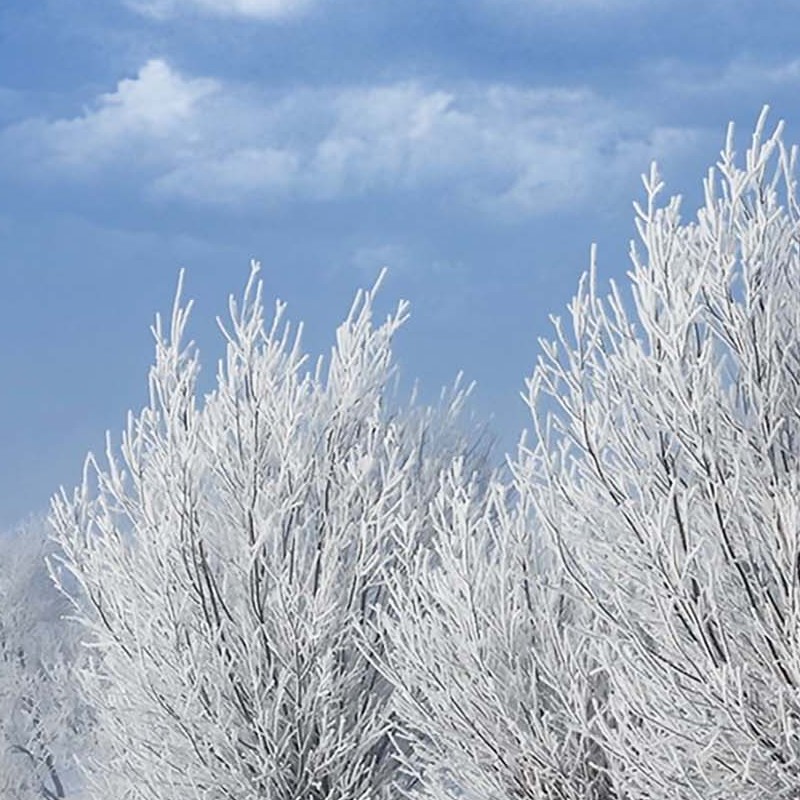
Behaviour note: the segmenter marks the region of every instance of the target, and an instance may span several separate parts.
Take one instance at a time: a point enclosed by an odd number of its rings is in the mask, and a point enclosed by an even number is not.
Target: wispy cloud
[[[541,20],[542,14],[554,16],[568,16],[573,18],[577,15],[588,14],[605,16],[646,6],[648,0],[529,0],[523,4],[515,0],[480,0],[482,7],[490,13],[504,16],[514,20],[526,20],[535,24],[536,20]]]
[[[13,118],[14,115],[21,103],[21,100],[19,92],[0,86],[0,122],[7,118]]]
[[[673,60],[663,61],[656,65],[654,72],[657,80],[662,87],[688,95],[729,94],[756,90],[763,93],[772,89],[782,89],[800,86],[800,58],[781,61],[763,62],[742,56],[727,63],[704,66]]]
[[[296,16],[308,10],[313,5],[313,0],[125,0],[126,5],[137,12],[156,19],[167,19],[184,14],[197,13],[220,17],[238,17],[265,20],[282,20]]]
[[[351,258],[351,266],[367,279],[374,277],[384,267],[390,268],[394,274],[409,273],[413,261],[406,247],[397,243],[384,243],[382,244],[363,246],[356,249]]]
[[[105,168],[124,171],[154,199],[234,206],[296,198],[321,201],[379,193],[424,191],[432,197],[502,215],[539,213],[578,204],[602,188],[607,194],[622,178],[643,170],[654,155],[662,158],[693,145],[692,130],[654,127],[644,115],[626,110],[589,90],[531,89],[507,84],[475,83],[434,87],[415,81],[369,86],[293,90],[278,96],[208,78],[184,76],[162,60],[146,63],[135,77],[120,81],[115,91],[100,96],[83,114],[72,119],[30,120],[4,132],[5,141],[25,142],[31,158],[54,173],[99,173]]]

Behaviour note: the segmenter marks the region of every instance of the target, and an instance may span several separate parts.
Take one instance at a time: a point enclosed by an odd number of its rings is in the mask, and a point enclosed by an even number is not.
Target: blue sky
[[[698,202],[702,177],[720,149],[728,120],[736,121],[741,151],[763,103],[772,105],[771,122],[786,118],[789,141],[797,141],[800,9],[792,2],[649,0],[360,0],[3,0],[0,11],[0,528],[45,507],[59,485],[75,485],[87,449],[101,449],[105,430],[121,431],[126,411],[143,404],[152,343],[148,328],[155,312],[169,309],[179,268],[187,268],[187,294],[197,299],[191,333],[199,344],[209,382],[221,349],[213,320],[245,283],[251,258],[262,260],[267,296],[288,300],[290,317],[305,320],[308,351],[326,351],[357,287],[370,285],[384,264],[391,269],[383,290],[384,311],[402,297],[412,302],[412,317],[396,346],[404,377],[421,379],[423,397],[430,399],[461,370],[478,384],[473,403],[478,416],[492,415],[502,448],[512,447],[527,419],[519,393],[537,355],[537,337],[549,335],[548,314],[562,314],[596,241],[601,278],[624,277],[633,229],[631,202],[641,196],[640,174],[657,158],[671,193],[685,194],[687,216]]]

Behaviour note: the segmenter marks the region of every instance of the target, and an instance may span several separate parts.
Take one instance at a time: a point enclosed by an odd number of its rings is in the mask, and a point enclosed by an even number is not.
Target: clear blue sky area
[[[396,346],[404,377],[421,379],[423,398],[430,399],[461,370],[477,382],[476,413],[491,416],[503,450],[513,446],[527,420],[519,394],[536,358],[538,336],[549,336],[548,314],[562,314],[597,241],[601,278],[623,278],[633,229],[631,201],[641,197],[640,174],[657,158],[672,193],[684,193],[687,217],[696,207],[705,170],[716,159],[728,120],[735,120],[742,152],[763,103],[772,105],[771,123],[785,117],[791,142],[800,128],[800,7],[796,2],[736,0],[437,0],[4,0],[0,10],[0,526],[7,528],[29,513],[45,510],[51,493],[78,481],[85,451],[102,449],[105,429],[118,436],[127,410],[143,404],[153,345],[148,328],[156,311],[169,310],[179,268],[187,268],[187,295],[197,298],[192,333],[199,344],[209,382],[221,348],[213,319],[246,281],[251,257],[262,260],[268,297],[288,300],[290,317],[307,322],[306,348],[326,352],[358,286],[371,285],[382,266],[389,266],[381,312],[403,297],[412,302],[412,318]]]

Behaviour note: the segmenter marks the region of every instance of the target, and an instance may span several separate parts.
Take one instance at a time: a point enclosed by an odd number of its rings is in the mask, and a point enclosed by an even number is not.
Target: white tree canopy
[[[644,180],[647,201],[636,209],[640,243],[632,245],[631,298],[615,285],[601,297],[594,257],[554,341],[545,343],[525,394],[533,425],[503,473],[488,474],[479,439],[462,435],[458,416],[470,389],[455,388],[436,409],[390,406],[391,341],[408,314],[404,302],[380,326],[372,323],[373,290],[359,295],[338,334],[327,368],[321,359],[310,369],[279,303],[271,323],[265,320],[255,265],[240,305],[231,299],[226,354],[211,395],[197,399],[198,356],[183,340],[190,306],[176,300],[168,333],[157,319],[149,405],[129,417],[119,454],[109,443],[104,464],[89,456],[82,486],[54,499],[52,520],[63,558],[52,574],[77,611],[91,656],[79,676],[86,703],[95,709],[98,745],[84,763],[93,799],[365,800],[410,797],[432,800],[748,800],[796,798],[800,777],[800,220],[795,177],[796,152],[783,146],[781,125],[767,137],[765,111],[741,164],[730,131],[695,221],[682,221],[680,197],[661,203],[663,184],[654,165]]]
[[[612,757],[612,775],[626,798],[786,798],[796,796],[800,772],[800,551],[800,210],[796,198],[795,151],[784,148],[781,126],[765,138],[765,109],[743,163],[736,162],[731,128],[718,165],[705,180],[705,201],[694,222],[681,222],[679,197],[659,205],[663,185],[654,166],[645,180],[646,204],[636,209],[641,246],[632,248],[632,307],[615,286],[607,299],[598,296],[594,267],[571,305],[569,326],[557,324],[558,341],[547,345],[527,389],[537,435],[530,453],[530,490],[538,524],[552,535],[566,572],[601,621],[606,635],[595,646],[609,678],[613,724],[605,725],[602,738]]]
[[[663,186],[655,166],[645,178],[646,203],[636,207],[640,243],[632,247],[631,300],[613,284],[608,298],[598,295],[594,258],[563,323],[555,318],[556,342],[542,342],[542,354],[526,389],[534,429],[510,461],[511,483],[496,479],[488,493],[471,493],[456,470],[443,477],[433,507],[434,547],[406,561],[412,581],[396,582],[382,624],[389,641],[383,671],[398,685],[392,702],[415,733],[424,796],[535,800],[653,800],[794,798],[800,781],[800,208],[796,199],[795,152],[783,147],[781,125],[768,137],[763,114],[743,163],[736,161],[731,130],[717,166],[705,180],[705,202],[693,223],[680,220],[680,198],[658,202]]]
[[[53,501],[53,522],[65,554],[64,566],[82,590],[72,598],[98,656],[83,676],[85,694],[98,707],[99,731],[109,745],[98,757],[86,757],[94,797],[141,798],[389,798],[414,781],[397,769],[404,746],[387,701],[392,689],[363,652],[383,647],[372,625],[399,544],[410,550],[425,545],[430,534],[426,508],[441,471],[456,455],[478,465],[482,458],[473,441],[459,434],[458,414],[469,391],[456,387],[439,409],[391,409],[386,388],[393,371],[390,342],[408,315],[405,302],[378,327],[371,322],[374,291],[359,294],[338,335],[326,370],[321,358],[310,372],[297,335],[283,322],[284,306],[278,303],[272,322],[264,323],[261,285],[255,264],[240,305],[231,298],[226,357],[219,367],[216,390],[199,403],[195,387],[199,364],[195,348],[182,342],[189,309],[177,297],[168,333],[155,322],[156,361],[150,376],[150,403],[138,416],[130,415],[119,458],[109,444],[105,467],[89,457],[82,487]]]

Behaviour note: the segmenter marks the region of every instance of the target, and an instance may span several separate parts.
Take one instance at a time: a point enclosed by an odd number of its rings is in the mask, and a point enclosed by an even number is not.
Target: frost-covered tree
[[[372,322],[373,291],[359,295],[338,334],[326,369],[321,358],[311,370],[283,315],[283,304],[266,325],[255,265],[241,305],[230,300],[230,322],[221,326],[228,344],[213,393],[197,401],[198,354],[183,340],[189,309],[177,297],[168,333],[155,322],[156,360],[150,375],[150,403],[137,417],[130,414],[119,456],[109,444],[104,466],[89,456],[82,485],[69,497],[65,492],[54,500],[52,519],[64,557],[60,581],[72,574],[80,591],[70,593],[96,658],[82,674],[84,691],[96,710],[100,750],[84,759],[93,798],[313,799],[350,800],[393,797],[414,782],[397,768],[408,749],[388,702],[392,688],[366,655],[383,649],[374,621],[398,550],[425,547],[432,534],[426,511],[442,470],[458,456],[474,467],[483,461],[478,443],[461,435],[457,416],[468,391],[455,389],[436,410],[392,405],[388,385],[393,373],[390,342],[407,315],[406,303],[377,327]]]
[[[705,180],[705,201],[694,222],[681,221],[679,197],[660,205],[661,181],[654,167],[645,181],[647,202],[636,210],[641,244],[632,246],[632,302],[626,302],[616,286],[605,299],[597,293],[594,267],[581,284],[567,325],[557,324],[557,341],[547,346],[527,388],[537,436],[528,454],[528,490],[540,529],[550,533],[561,554],[562,569],[596,615],[604,633],[593,645],[597,659],[606,667],[609,715],[598,717],[611,775],[625,798],[795,798],[800,790],[800,214],[796,196],[795,153],[782,145],[781,127],[765,138],[763,114],[743,164],[736,161],[731,130],[718,164]]]
[[[510,461],[511,482],[495,479],[487,492],[471,492],[458,466],[442,477],[431,515],[436,532],[431,548],[406,558],[411,581],[396,581],[381,622],[390,643],[382,669],[398,685],[392,702],[415,736],[420,797],[503,800],[748,800],[799,797],[800,769],[800,217],[794,177],[795,153],[783,147],[780,127],[767,138],[762,115],[743,165],[736,162],[731,131],[717,167],[705,180],[705,202],[693,223],[680,220],[680,198],[659,205],[662,184],[655,167],[645,179],[647,203],[637,209],[641,245],[632,245],[631,299],[614,286],[606,299],[597,294],[594,260],[553,343],[543,342],[543,353],[527,386],[534,431]]]
[[[435,800],[599,800],[614,797],[598,737],[598,715],[605,712],[606,678],[590,647],[591,614],[571,597],[564,576],[547,544],[532,534],[524,474],[517,474],[510,489],[497,475],[486,489],[471,480],[463,463],[457,460],[442,478],[430,512],[434,533],[430,547],[406,554],[404,571],[395,572],[388,601],[379,622],[388,642],[381,668],[396,687],[392,700],[413,741],[413,759],[406,760],[406,769],[419,778],[413,797]]]
[[[74,757],[84,746],[90,721],[89,710],[80,702],[75,673],[79,665],[78,628],[63,617],[70,610],[49,579],[45,558],[54,552],[47,538],[47,527],[43,520],[31,520],[0,539],[0,796],[9,800],[60,799],[74,797],[75,777]]]

